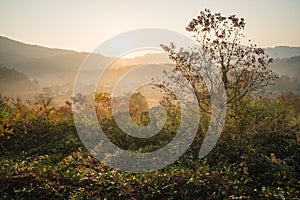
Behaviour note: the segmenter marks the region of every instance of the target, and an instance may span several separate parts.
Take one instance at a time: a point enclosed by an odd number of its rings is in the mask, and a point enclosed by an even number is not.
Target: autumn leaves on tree
[[[246,96],[258,92],[266,86],[273,83],[278,77],[270,68],[273,59],[266,55],[263,49],[256,46],[249,39],[247,45],[242,45],[241,42],[245,37],[243,33],[245,26],[245,20],[234,15],[228,17],[224,17],[219,13],[212,14],[210,10],[206,9],[195,18],[194,17],[185,29],[192,34],[199,46],[195,47],[191,47],[187,49],[181,48],[177,50],[175,44],[171,43],[169,46],[162,44],[163,49],[169,54],[169,58],[175,62],[175,67],[174,71],[179,71],[191,84],[197,97],[199,105],[202,110],[207,110],[207,99],[210,97],[203,79],[203,74],[200,74],[199,68],[212,72],[212,67],[217,68],[220,72],[220,76],[224,84],[227,96],[227,100],[226,104],[233,104],[239,101]],[[169,78],[174,78],[174,75],[168,74]],[[210,80],[214,82],[217,80]]]

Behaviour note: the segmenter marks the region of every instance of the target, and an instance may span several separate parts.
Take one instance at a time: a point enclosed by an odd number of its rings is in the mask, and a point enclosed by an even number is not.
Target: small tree
[[[135,94],[134,92],[130,98],[129,103],[130,110],[129,111],[131,116],[136,123],[140,125],[145,125],[150,120],[148,115],[149,107],[146,98],[140,92],[136,92]]]
[[[270,65],[274,59],[268,57],[262,48],[258,48],[254,45],[250,43],[246,46],[241,45],[241,40],[244,36],[242,32],[245,27],[245,20],[232,15],[228,17],[224,17],[219,13],[212,14],[210,10],[206,9],[200,12],[200,15],[193,19],[186,28],[187,31],[192,33],[199,46],[186,49],[182,48],[178,50],[172,42],[169,46],[161,45],[165,51],[169,53],[169,58],[175,62],[175,71],[179,71],[191,84],[195,92],[199,105],[202,110],[207,111],[207,101],[209,94],[203,80],[202,74],[200,74],[199,68],[205,68],[208,72],[213,67],[217,67],[220,71],[220,75],[227,94],[227,100],[226,104],[231,104],[241,100],[244,97],[259,91],[259,90],[272,83],[277,79],[277,75],[270,70]],[[169,73],[168,76],[174,78],[174,74]]]

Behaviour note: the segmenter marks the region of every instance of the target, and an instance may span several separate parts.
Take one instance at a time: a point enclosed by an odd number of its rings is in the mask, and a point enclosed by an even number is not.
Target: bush
[[[209,118],[202,114],[198,136],[189,150],[177,162],[160,170],[142,174],[128,173],[117,171],[101,164],[86,151],[76,133],[72,118],[71,103],[67,102],[65,106],[58,107],[52,106],[51,101],[25,102],[18,99],[2,99],[0,103],[1,156],[0,163],[0,196],[4,199],[34,199],[39,198],[62,199],[155,199],[159,198],[178,199],[294,199],[299,197],[299,174],[300,156],[299,115],[295,110],[295,103],[285,96],[272,100],[265,98],[247,98],[237,104],[229,110],[224,129],[217,145],[206,159],[199,160],[197,155]],[[114,143],[132,151],[152,151],[166,144],[175,134],[179,121],[175,120],[180,115],[179,108],[167,102],[163,105],[167,108],[169,117],[162,132],[149,140],[137,140],[122,133],[115,123],[111,114],[103,102],[108,102],[110,97],[106,94],[100,94],[98,105],[104,106],[102,109],[97,108],[98,118],[104,127],[107,134]]]

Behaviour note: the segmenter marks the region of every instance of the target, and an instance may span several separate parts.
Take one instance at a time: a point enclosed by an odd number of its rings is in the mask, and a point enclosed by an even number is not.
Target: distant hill
[[[138,56],[134,58],[123,58],[120,60],[120,64],[123,66],[135,65],[142,64],[164,64],[169,63],[171,62],[169,58],[167,53],[149,53],[142,56]]]
[[[72,80],[61,79],[63,77],[74,77],[77,70],[88,54],[89,53],[81,53],[74,51],[58,49],[54,49],[50,48],[27,44],[12,40],[4,37],[0,37],[0,65],[9,68],[14,69],[20,72],[24,73],[29,76],[29,78],[38,80],[41,84],[45,85],[58,84],[63,84]],[[112,59],[100,55],[95,55],[100,64],[103,60]]]
[[[27,75],[29,79],[33,79],[38,80],[41,85],[57,85],[69,83],[73,83],[76,73],[84,60],[90,53],[79,52],[68,50],[50,48],[27,44],[9,39],[5,37],[0,37],[0,65],[12,69],[14,69]],[[279,46],[281,47],[267,48],[266,51],[270,56],[276,58],[272,66],[275,72],[288,75],[298,75],[300,67],[300,47],[293,47]],[[141,64],[149,64],[168,63],[172,62],[168,58],[167,54],[159,53],[155,53],[153,54],[146,54],[146,55],[133,58],[122,58],[113,63],[115,69],[124,68],[124,66],[131,66]],[[97,54],[93,54],[93,59],[95,64],[94,69],[98,67],[105,67],[100,64],[110,60],[114,59]]]
[[[41,47],[41,46],[27,44],[20,42],[4,37],[0,36],[0,51],[16,55],[27,58],[42,58],[61,55],[65,55],[69,54],[76,53],[75,51],[50,48]]]
[[[4,66],[11,69],[14,69],[27,75],[32,79],[38,80],[41,85],[65,84],[68,83],[73,82],[77,72],[80,66],[88,55],[90,55],[89,53],[43,47],[34,45],[27,44],[6,38],[0,36],[0,66]],[[116,68],[140,64],[161,63],[169,62],[167,54],[147,54],[147,55],[135,58],[122,58],[113,63],[115,69]],[[114,59],[97,54],[93,54],[93,59],[95,64],[94,69],[98,67],[104,67],[103,63]]]
[[[267,48],[266,47],[265,52],[273,58],[278,58],[280,59],[293,57],[298,56],[300,56],[300,47],[296,47],[280,46],[276,46],[278,47],[271,48]]]
[[[281,75],[288,75],[292,77],[296,77],[300,78],[300,56],[295,56],[295,57],[279,59],[275,59],[272,65],[273,70]]]
[[[4,67],[0,67],[0,93],[1,95],[10,96],[18,96],[22,95],[22,96],[31,94],[36,93],[39,89],[39,87],[37,81],[30,80],[26,75],[13,69],[9,69]]]

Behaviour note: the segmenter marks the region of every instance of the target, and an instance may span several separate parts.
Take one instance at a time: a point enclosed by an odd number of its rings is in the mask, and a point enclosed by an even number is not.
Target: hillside
[[[35,81],[31,80],[24,74],[13,69],[9,69],[4,67],[0,67],[0,93],[1,95],[10,96],[18,96],[22,95],[22,96],[31,94],[36,93],[39,89],[38,83]]]
[[[68,50],[50,48],[27,44],[6,38],[0,36],[0,66],[1,66],[16,70],[27,75],[29,79],[38,80],[41,87],[55,85],[61,85],[68,84],[72,85],[74,81],[77,71],[82,63],[89,54],[84,52],[79,52]],[[291,47],[279,46],[281,47],[267,48],[266,51],[269,55],[275,58],[274,62],[272,65],[273,70],[281,75],[300,76],[300,47]],[[124,71],[124,66],[132,66],[140,64],[151,64],[166,63],[170,62],[166,54],[158,53],[152,53],[132,58],[120,58],[113,63],[112,69],[118,70],[111,73],[112,76],[119,74],[119,70]],[[94,66],[95,70],[100,67],[106,67],[103,63],[107,63],[107,61],[114,59],[97,54],[93,54]],[[115,78],[113,77],[108,77],[108,80]],[[131,67],[126,67],[128,71]],[[5,82],[6,86],[9,82]]]
[[[299,56],[300,54],[300,47],[296,47],[280,46],[276,46],[278,47],[270,48],[266,48],[265,50],[267,54],[271,56],[271,57],[276,59],[277,58],[281,59],[286,58],[294,57],[295,56]]]
[[[273,70],[280,74],[285,75],[296,76],[300,77],[300,56],[295,56],[295,57],[279,59],[275,59],[273,64],[272,65]]]
[[[0,36],[0,51],[17,55],[28,58],[43,58],[52,56],[65,55],[69,54],[76,53],[75,51],[66,50],[50,48],[42,47],[40,46],[27,44],[17,41],[4,37]]]

